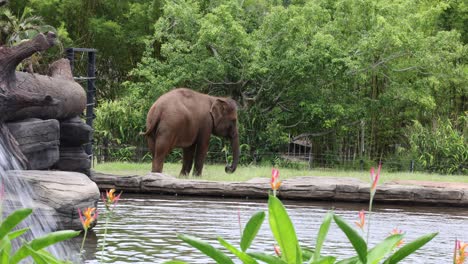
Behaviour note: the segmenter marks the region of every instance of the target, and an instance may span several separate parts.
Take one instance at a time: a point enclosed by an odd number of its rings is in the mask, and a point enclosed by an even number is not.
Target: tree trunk
[[[73,79],[70,66],[67,60],[62,59],[52,64],[49,76],[14,71],[19,63],[39,51],[43,51],[51,47],[55,44],[56,37],[54,33],[50,32],[46,34],[40,34],[30,40],[13,47],[0,46],[0,137],[9,149],[13,156],[15,156],[24,164],[23,160],[24,155],[18,150],[17,144],[3,123],[7,121],[31,118],[56,119],[62,119],[72,117],[82,113],[86,105],[86,95],[83,88],[77,83]]]
[[[55,34],[50,32],[46,35],[40,34],[31,40],[14,47],[0,47],[0,114],[0,122],[23,119],[27,118],[60,119],[70,118],[77,115],[81,114],[86,106],[86,95],[84,89],[77,83],[73,79],[70,66],[67,59],[61,59],[51,64],[49,76],[19,72],[15,72],[16,67],[20,62],[38,51],[42,51],[47,49],[54,45],[55,41]]]

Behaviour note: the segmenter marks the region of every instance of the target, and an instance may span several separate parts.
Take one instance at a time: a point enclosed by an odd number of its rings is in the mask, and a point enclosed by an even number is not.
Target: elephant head
[[[233,160],[231,165],[226,165],[225,169],[226,173],[232,173],[236,170],[239,160],[240,153],[239,144],[239,138],[237,124],[237,106],[235,101],[231,99],[225,98],[217,98],[213,103],[210,111],[213,121],[213,135],[219,136],[230,139],[233,153]]]

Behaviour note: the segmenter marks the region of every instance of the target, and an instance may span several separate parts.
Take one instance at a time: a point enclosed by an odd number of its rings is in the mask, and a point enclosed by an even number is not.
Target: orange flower
[[[279,181],[279,170],[274,168],[272,170],[271,185],[272,190],[275,191],[279,189],[281,185],[281,181]]]
[[[359,222],[355,222],[356,225],[362,230],[363,230],[365,223],[365,211],[363,210],[362,209],[359,213]]]
[[[84,211],[82,212],[78,207],[78,212],[80,219],[81,222],[85,230],[89,229],[89,228],[93,222],[97,220],[98,214],[96,210],[96,208],[88,208]]]
[[[394,228],[390,233],[390,235],[400,234],[404,234],[403,231],[397,228]],[[403,238],[402,240],[401,240],[397,243],[396,247],[400,247],[404,242]]]
[[[371,167],[370,173],[370,177],[372,185],[371,186],[371,192],[374,193],[375,193],[377,184],[379,180],[380,176],[381,167],[381,163],[380,162],[377,170],[377,174],[376,172],[375,174],[374,167]]]
[[[118,195],[115,195],[115,189],[112,189],[108,191],[106,189],[106,196],[105,198],[103,193],[101,196],[101,198],[105,205],[108,210],[110,206],[111,205],[113,204],[115,206],[120,198],[120,197],[122,193],[121,191]]]
[[[456,240],[455,256],[454,260],[454,264],[461,264],[465,263],[466,259],[467,255],[468,257],[468,252],[466,252],[466,248],[468,245],[468,244],[460,241],[461,240]]]

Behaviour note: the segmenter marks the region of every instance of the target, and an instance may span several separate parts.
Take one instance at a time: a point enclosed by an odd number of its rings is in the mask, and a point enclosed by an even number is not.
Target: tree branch
[[[24,42],[16,46],[10,48],[5,46],[0,47],[0,92],[6,92],[7,90],[14,89],[16,86],[15,70],[18,64],[25,59],[29,57],[36,52],[45,50],[55,45],[56,37],[55,33],[52,32],[48,32],[47,35],[39,34],[31,40]]]

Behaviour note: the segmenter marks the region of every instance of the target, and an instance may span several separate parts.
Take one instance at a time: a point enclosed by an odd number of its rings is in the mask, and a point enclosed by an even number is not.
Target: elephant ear
[[[228,106],[226,101],[221,99],[216,99],[214,103],[212,105],[210,112],[212,116],[213,120],[214,126],[217,127],[219,123],[225,114],[225,113],[227,106]]]

